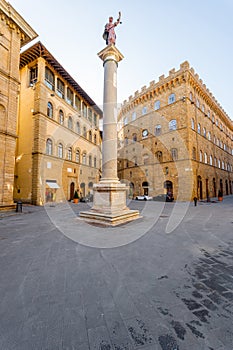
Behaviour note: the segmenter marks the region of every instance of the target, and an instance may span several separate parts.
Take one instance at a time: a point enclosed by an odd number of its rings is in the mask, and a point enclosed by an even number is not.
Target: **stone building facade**
[[[18,136],[17,131],[17,122],[18,100],[20,87],[19,64],[21,47],[28,43],[38,36],[36,33],[29,25],[16,11],[9,3],[3,0],[0,0],[0,80],[0,166],[0,208],[4,208],[13,205],[13,197],[14,175],[16,141]]]
[[[99,128],[99,120],[102,116],[102,112],[88,95],[52,55],[40,41],[20,54],[20,76],[21,86],[19,100],[19,106],[18,141],[17,145],[14,198],[37,205],[43,205],[48,202],[74,199],[74,190],[78,191],[80,196],[92,195],[93,183],[99,182],[101,162],[101,140]]]
[[[148,87],[143,87],[140,92],[136,91],[134,96],[130,96],[128,101],[124,101],[119,114],[119,139],[118,162],[118,175],[121,180],[129,184],[129,195],[133,196],[141,194],[148,194],[154,197],[171,191],[176,200],[190,200],[197,196],[200,200],[217,196],[220,189],[224,195],[232,194],[233,190],[233,123],[220,105],[199,77],[190,66],[188,62],[183,62],[178,70],[172,69],[167,77],[161,76],[158,82],[152,81]]]

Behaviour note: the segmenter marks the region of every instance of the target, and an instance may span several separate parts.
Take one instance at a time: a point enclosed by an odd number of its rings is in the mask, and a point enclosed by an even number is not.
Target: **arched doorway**
[[[133,198],[134,194],[134,183],[130,182],[129,187],[129,197],[132,198]]]
[[[81,183],[80,186],[80,191],[81,197],[85,197],[85,183]]]
[[[229,195],[228,182],[228,180],[225,180],[226,194],[227,195]]]
[[[74,182],[71,182],[70,187],[70,200],[73,200],[74,196],[74,190],[75,186]]]
[[[88,196],[91,201],[93,198],[93,182],[89,182],[88,185]]]
[[[173,183],[170,181],[168,180],[164,182],[164,187],[167,191],[167,194],[169,192],[173,193]]]
[[[198,180],[197,183],[198,187],[197,191],[199,199],[201,199],[202,201],[203,197],[203,191],[202,184],[202,180],[201,176],[198,176]]]
[[[215,198],[217,195],[216,184],[216,180],[217,179],[213,178],[213,193]]]
[[[223,195],[223,182],[221,178],[220,180],[220,190],[222,193]]]
[[[207,201],[209,198],[209,186],[208,179],[206,179],[206,195]]]
[[[149,183],[146,181],[145,180],[142,184],[143,192],[144,190],[144,195],[148,195],[149,191]]]

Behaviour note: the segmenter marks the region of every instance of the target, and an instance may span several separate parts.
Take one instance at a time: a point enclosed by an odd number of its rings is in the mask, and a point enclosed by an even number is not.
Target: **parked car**
[[[136,196],[135,199],[138,200],[143,200],[148,201],[146,200],[150,200],[154,199],[150,196],[146,195],[138,195],[140,196]]]

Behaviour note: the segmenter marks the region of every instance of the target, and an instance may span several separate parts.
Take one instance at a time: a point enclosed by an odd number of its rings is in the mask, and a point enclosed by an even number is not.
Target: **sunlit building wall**
[[[182,200],[189,200],[197,196],[200,200],[218,196],[219,189],[225,196],[233,193],[233,122],[226,113],[199,77],[190,66],[188,62],[183,62],[178,70],[172,69],[167,77],[161,76],[158,82],[152,81],[148,87],[145,86],[123,103],[119,116],[119,124],[123,126],[119,132],[118,169],[119,178],[129,185],[129,196],[148,194],[154,197],[171,191],[175,199]]]

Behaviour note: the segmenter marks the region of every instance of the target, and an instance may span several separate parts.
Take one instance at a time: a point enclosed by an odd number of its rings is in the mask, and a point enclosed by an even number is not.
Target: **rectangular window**
[[[79,112],[81,109],[81,102],[80,98],[76,95],[75,96],[75,106],[74,106]]]
[[[87,106],[84,102],[83,105],[83,117],[87,118]]]
[[[67,103],[71,105],[72,107],[73,105],[73,93],[70,88],[67,88],[67,98],[66,99]]]
[[[31,86],[35,86],[33,85],[37,82],[38,76],[38,67],[37,65],[35,66],[30,69],[30,73],[29,84]]]
[[[94,118],[93,123],[94,121],[94,126],[98,127],[97,126],[97,116],[94,112]]]
[[[89,107],[88,110],[88,119],[92,124],[92,111]]]
[[[64,84],[58,77],[57,82],[57,90],[56,92],[59,97],[63,99],[64,99],[64,95],[65,89]]]
[[[47,67],[45,67],[45,83],[49,89],[53,90],[54,91],[55,82],[55,78],[53,72]]]

